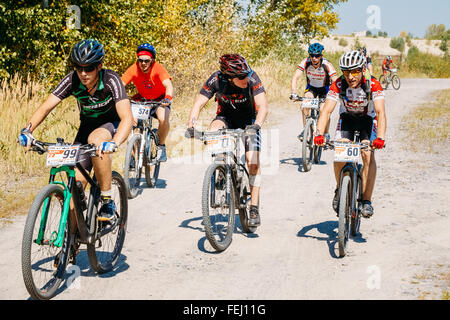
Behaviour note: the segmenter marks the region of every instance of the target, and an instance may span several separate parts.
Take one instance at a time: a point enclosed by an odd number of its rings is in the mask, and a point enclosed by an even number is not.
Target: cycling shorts
[[[336,129],[335,140],[344,139],[348,139],[353,141],[354,137],[354,131],[360,131],[360,141],[366,140],[370,140],[371,142],[376,139],[377,135],[377,119],[367,115],[357,116],[346,113],[341,113]]]
[[[304,93],[311,92],[313,93],[314,97],[315,98],[319,97],[320,98],[325,98],[328,92],[330,87],[328,86],[323,87],[319,88],[311,86],[308,84],[306,88]]]
[[[75,138],[74,144],[79,144],[83,145],[88,143],[88,138],[91,133],[98,128],[104,128],[110,133],[113,138],[120,122],[116,121],[114,122],[108,122],[101,125],[100,126],[91,124],[81,123],[80,127],[77,134]],[[82,154],[79,159],[81,165],[86,171],[90,172],[92,168],[92,162],[91,157],[87,154]]]
[[[256,135],[249,135],[251,136],[245,135],[244,138],[245,152],[250,151],[255,151],[260,152],[261,146],[261,141],[260,130],[257,130]],[[235,127],[231,126],[229,121],[228,121],[226,117],[219,115],[217,115],[213,120],[213,121],[218,120],[223,121],[227,129],[238,129]]]

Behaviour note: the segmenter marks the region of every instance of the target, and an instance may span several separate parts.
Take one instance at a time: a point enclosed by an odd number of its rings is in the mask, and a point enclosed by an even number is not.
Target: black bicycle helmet
[[[224,74],[230,77],[237,77],[250,74],[252,71],[245,58],[244,58],[238,54],[226,54],[221,56],[219,60],[220,64],[220,71]]]
[[[77,43],[72,50],[72,60],[74,64],[81,65],[97,65],[101,63],[104,57],[105,53],[104,49],[101,43],[96,40],[92,39],[88,39]]]

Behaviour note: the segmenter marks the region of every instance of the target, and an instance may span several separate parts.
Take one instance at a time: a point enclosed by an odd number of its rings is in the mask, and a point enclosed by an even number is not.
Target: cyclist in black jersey
[[[71,56],[75,69],[62,79],[56,88],[33,114],[26,127],[22,129],[19,140],[23,146],[29,146],[33,138],[31,134],[54,108],[64,99],[72,95],[77,99],[78,106],[80,113],[80,126],[74,142],[81,144],[93,143],[99,147],[99,156],[91,159],[88,155],[82,162],[83,167],[89,171],[93,166],[101,191],[102,206],[100,210],[101,215],[100,220],[107,221],[114,217],[115,208],[111,196],[111,183],[112,179],[111,160],[110,155],[101,155],[115,152],[118,146],[126,140],[132,128],[133,118],[129,100],[124,86],[118,74],[114,71],[102,68],[102,63],[105,53],[102,45],[94,39],[87,39],[78,43],[73,47]],[[86,179],[76,169],[76,179],[82,182],[86,186]],[[71,233],[76,232],[76,220],[71,209],[71,218],[75,223],[71,224]]]
[[[211,98],[215,95],[218,103],[217,115],[210,124],[209,131],[215,131],[222,128],[235,129],[239,128],[248,130],[251,129],[258,131],[256,138],[247,140],[245,144],[247,162],[249,170],[251,194],[251,201],[249,225],[254,226],[260,225],[260,220],[258,208],[259,194],[261,179],[260,161],[259,157],[260,151],[260,136],[259,131],[268,113],[268,106],[264,88],[259,77],[249,66],[245,58],[237,54],[227,54],[220,57],[220,70],[213,73],[205,83],[195,101],[189,117],[188,128],[193,128],[201,110]]]

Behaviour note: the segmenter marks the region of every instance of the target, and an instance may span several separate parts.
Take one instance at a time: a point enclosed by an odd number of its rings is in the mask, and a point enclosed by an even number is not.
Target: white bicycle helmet
[[[363,68],[366,64],[366,59],[363,54],[359,51],[354,50],[356,51],[352,51],[348,52],[341,56],[339,63],[340,69],[344,71],[345,70],[351,70],[359,68]]]

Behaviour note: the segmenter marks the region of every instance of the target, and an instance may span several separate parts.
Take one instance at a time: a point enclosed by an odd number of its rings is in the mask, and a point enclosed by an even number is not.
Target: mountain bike
[[[161,102],[155,101],[144,101],[140,102],[132,101],[131,106],[134,118],[137,120],[137,125],[133,127],[132,134],[129,139],[124,164],[124,178],[126,185],[129,199],[135,198],[138,194],[142,172],[142,168],[144,168],[145,178],[147,184],[150,188],[155,186],[159,175],[160,163],[157,159],[157,147],[159,144],[159,138],[156,127],[152,129],[152,113],[154,109],[161,105]]]
[[[361,176],[362,166],[359,162],[361,150],[367,149],[370,145],[361,143],[359,137],[360,133],[355,130],[353,142],[344,142],[330,141],[326,142],[330,149],[334,149],[335,153],[334,162],[346,162],[340,173],[339,203],[338,210],[339,223],[338,224],[338,233],[339,255],[342,257],[346,255],[347,246],[349,235],[355,236],[359,233],[361,213],[362,203],[362,180]]]
[[[320,104],[325,102],[325,98],[316,98],[298,97],[298,101],[302,102],[301,109],[306,108],[311,110],[310,114],[306,116],[306,122],[304,128],[302,147],[302,165],[304,172],[310,171],[312,167],[312,163],[316,164],[320,162],[320,160],[323,148],[314,144],[314,133],[317,128],[317,122],[319,117],[320,111]]]
[[[212,247],[218,251],[223,251],[230,245],[235,225],[235,210],[238,209],[242,228],[245,233],[254,233],[258,227],[249,225],[249,212],[251,201],[251,194],[249,180],[249,173],[246,166],[245,153],[243,146],[243,142],[246,136],[256,135],[256,132],[252,132],[241,129],[221,129],[215,132],[201,132],[194,129],[194,137],[202,141],[207,145],[212,157],[213,162],[207,169],[204,176],[202,192],[202,209],[203,221],[206,236]]]
[[[119,259],[125,238],[127,223],[128,203],[125,184],[122,177],[116,172],[112,171],[112,197],[116,206],[116,216],[108,222],[97,220],[100,200],[100,188],[96,180],[95,175],[91,178],[89,174],[79,163],[79,156],[86,153],[92,157],[96,156],[96,146],[92,144],[76,145],[64,143],[63,139],[58,138],[56,143],[50,143],[33,140],[31,150],[40,154],[47,153],[46,165],[51,167],[50,172],[49,184],[43,187],[36,196],[29,210],[24,229],[22,244],[22,272],[25,285],[28,292],[33,299],[51,299],[56,293],[61,283],[64,279],[66,268],[69,262],[76,265],[76,258],[81,244],[86,244],[89,261],[94,271],[100,274],[111,271]],[[75,166],[86,179],[90,187],[88,202],[81,182],[75,180]],[[74,236],[70,236],[70,227],[73,222],[70,216],[71,198],[76,219],[77,230]]]
[[[386,72],[386,76],[383,74],[380,75],[379,80],[384,90],[385,90],[388,88],[389,84],[392,84],[392,87],[396,90],[398,90],[399,89],[401,84],[399,76],[397,74],[397,69],[390,69],[391,73],[388,75]]]

